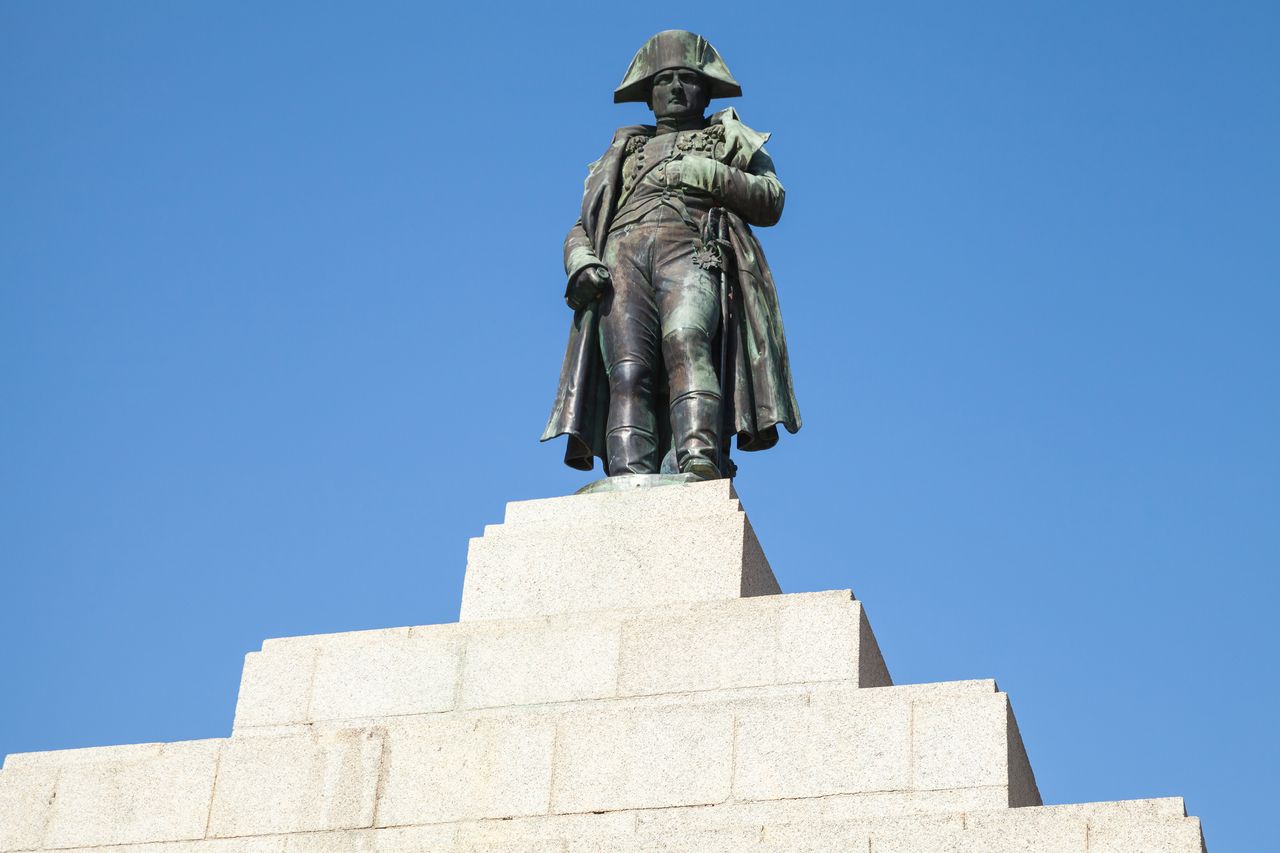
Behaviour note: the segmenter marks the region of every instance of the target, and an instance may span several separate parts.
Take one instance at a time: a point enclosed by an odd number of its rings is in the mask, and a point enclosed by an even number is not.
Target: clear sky
[[[569,324],[560,254],[586,171],[618,126],[645,118],[642,105],[613,106],[610,94],[642,40],[665,27],[693,28],[712,39],[746,90],[734,104],[749,125],[775,133],[769,147],[789,195],[782,223],[760,233],[779,286],[805,428],[766,454],[740,455],[739,491],[786,592],[852,587],[863,601],[898,683],[993,677],[1009,692],[1046,802],[1184,795],[1215,850],[1259,850],[1274,843],[1280,519],[1280,4],[1265,2],[697,3],[650,13],[645,4],[5,2],[0,14],[0,753],[228,735],[243,655],[268,637],[456,620],[468,538],[500,519],[504,501],[567,494],[591,478],[561,466],[562,445],[539,445]]]

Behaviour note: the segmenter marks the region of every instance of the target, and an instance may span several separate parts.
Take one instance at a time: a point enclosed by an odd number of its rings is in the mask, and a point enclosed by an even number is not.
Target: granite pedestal
[[[1177,798],[1043,807],[1008,697],[990,680],[894,686],[861,603],[848,590],[784,595],[729,481],[594,493],[508,504],[505,520],[471,541],[459,623],[268,640],[246,660],[230,738],[9,755],[0,771],[0,851],[112,851],[116,853],[421,853],[427,851],[851,851],[874,853],[1049,851],[1056,853],[1202,853],[1201,827]]]

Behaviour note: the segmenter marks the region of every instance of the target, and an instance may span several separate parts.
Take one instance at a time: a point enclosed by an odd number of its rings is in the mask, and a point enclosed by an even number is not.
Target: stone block
[[[905,790],[911,788],[911,701],[887,688],[854,692],[867,694],[856,697],[845,691],[811,695],[741,709],[737,721],[734,796],[739,799],[762,800],[876,791]]]
[[[850,589],[827,592],[796,594],[750,600],[776,602],[778,609],[777,683],[797,683],[853,678],[860,687],[890,686],[892,682],[867,618],[862,603],[855,600]]]
[[[396,637],[372,643],[329,645],[318,650],[311,693],[309,719],[315,721],[422,714],[449,710],[455,706],[461,659],[461,638],[455,633],[436,632],[423,636]]]
[[[211,740],[143,745],[130,749],[70,750],[65,764],[61,766],[44,842],[47,848],[85,847],[199,839],[205,837],[218,753],[222,740]]]
[[[912,722],[913,775],[911,787],[924,790],[1008,785],[1007,698],[1002,694],[951,696],[914,703]]]
[[[1185,805],[1182,797],[1157,798],[1073,804],[1063,804],[1020,810],[1014,814],[1030,814],[1041,812],[1087,821],[1092,827],[1099,827],[1109,822],[1134,823],[1170,820],[1179,820],[1186,817]],[[975,815],[973,820],[982,821],[987,820],[987,815]],[[992,815],[992,819],[999,819],[1002,814]]]
[[[865,686],[879,686],[888,680],[877,648],[869,657],[860,650],[871,635],[860,606],[847,591],[757,597],[708,605],[684,605],[638,612],[622,621],[619,696],[722,689],[762,685],[844,680]],[[863,681],[864,675],[873,682],[869,685]]]
[[[564,616],[550,620],[479,622],[468,627],[461,691],[461,706],[469,708],[495,707],[608,698],[617,693],[619,646],[619,617],[608,614]]]
[[[641,695],[751,686],[777,683],[779,644],[777,607],[685,608],[655,609],[628,618],[621,624],[621,656],[618,688],[621,695]],[[855,658],[846,655],[843,663],[846,676],[854,667]],[[828,670],[839,671],[839,661]]]
[[[33,849],[41,846],[54,797],[58,771],[56,767],[36,767],[0,769],[0,851],[11,851]]]
[[[1052,807],[1031,807],[1027,808],[1007,808],[989,811],[975,811],[965,814],[965,825],[967,830],[993,836],[1006,835],[1011,838],[1023,838],[1038,835],[1045,837],[1070,837],[1080,850],[1084,850],[1088,828],[1088,813],[1081,811],[1072,812]]]
[[[706,489],[706,483],[638,490],[663,494],[637,499],[627,492],[574,496],[545,502],[534,515],[541,519],[490,527],[482,538],[471,539],[459,621],[526,617],[567,612],[665,605],[676,602],[714,600],[780,593],[778,586],[753,530],[735,499],[726,498],[728,486]],[[677,519],[645,511],[646,505],[670,500],[699,508]]]
[[[803,853],[815,853],[819,849],[825,851],[836,850],[866,853],[865,838],[862,846],[849,846],[847,839],[840,839],[840,846],[818,848],[805,841],[800,841],[800,846],[783,847],[766,839],[764,835],[771,829],[781,829],[766,827],[740,827],[706,830],[695,830],[677,837],[631,839],[610,848],[611,853],[658,853],[741,853],[746,850],[755,853]],[[586,853],[591,848],[570,843],[568,847],[569,853]],[[798,839],[788,838],[785,843],[794,846]],[[818,843],[826,842],[822,838]]]
[[[285,737],[234,738],[226,742],[220,757],[208,833],[211,838],[358,828],[372,826],[383,747],[384,733],[375,729],[348,729],[335,732],[309,733]]]
[[[549,805],[555,722],[537,715],[488,717],[452,714],[426,718],[389,729],[377,826],[395,826],[490,818],[506,818],[546,813]]]
[[[1010,794],[1008,805],[1040,805],[1040,799],[1006,694],[997,693],[986,695],[964,695],[915,701],[912,719],[912,787],[921,790],[1007,786]]]
[[[309,722],[311,689],[314,676],[317,650],[309,648],[271,654],[260,652],[246,654],[235,712],[233,728],[266,725],[287,725]]]
[[[891,818],[875,821],[828,822],[807,820],[776,824],[766,824],[756,828],[755,835],[744,848],[761,852],[794,853],[798,851],[825,853],[832,851],[857,851],[867,853],[873,849],[872,832],[882,839],[891,835],[922,838],[931,840],[942,839],[963,829],[963,815],[949,815],[902,818]]]
[[[1180,819],[1160,822],[1135,823],[1115,821],[1090,827],[1088,853],[1203,853],[1204,843],[1199,818],[1189,817]]]
[[[585,853],[606,850],[622,853],[686,851],[690,853],[790,853],[848,851],[871,853],[1086,853],[1094,848],[1087,846],[1086,822],[1089,815],[1106,814],[1125,829],[1131,846],[1115,848],[1142,853],[1196,853],[1197,849],[1178,845],[1199,838],[1193,821],[1113,807],[1118,804],[1091,804],[1080,809],[1039,808],[997,809],[987,813],[925,813],[910,815],[883,815],[847,820],[821,818],[822,800],[816,800],[727,803],[718,805],[532,817],[456,824],[455,844],[421,848],[456,851],[506,851],[559,850]],[[380,846],[349,848],[382,852]]]
[[[344,721],[366,724],[377,719],[472,709],[729,690],[746,687],[834,682],[865,686],[887,685],[889,679],[861,605],[845,590],[673,604],[663,607],[568,613],[514,620],[484,620],[383,631],[292,638],[267,642],[268,651],[247,655],[236,714],[237,734],[286,733],[285,727]]]
[[[1025,826],[1013,825],[1003,831],[950,829],[938,828],[897,831],[873,830],[869,835],[871,853],[1086,853],[1086,840],[1083,824],[1073,829],[1055,825],[1043,830]]]
[[[118,762],[139,762],[160,756],[169,748],[179,744],[153,743],[144,743],[98,747],[76,748],[24,753],[14,753],[7,756],[3,765],[5,770],[38,767],[50,767],[59,768],[83,765],[94,765]]]
[[[870,853],[869,838],[864,828],[854,825],[818,823],[786,824],[762,827],[756,837],[756,847],[761,851],[783,851],[799,853],[827,853],[831,851]]]
[[[559,721],[551,811],[558,813],[653,808],[723,802],[730,795],[733,761],[733,714],[727,707],[676,707],[637,709],[564,715]]]
[[[486,710],[407,718],[391,729],[378,826],[567,813],[693,806],[727,801],[731,779],[733,796],[743,801],[825,797],[828,809],[841,802],[837,795],[878,794],[863,807],[915,812],[931,808],[911,786],[913,705],[944,702],[951,713],[970,714],[976,729],[1005,721],[980,703],[971,712],[951,700],[975,696],[1000,707],[1005,698],[988,682],[861,689],[835,682],[621,699],[586,706],[530,705],[504,711]],[[960,765],[949,778],[939,770],[934,781],[953,783],[931,795],[940,799],[933,807],[1007,805],[1008,785],[992,785],[959,792],[969,767]]]

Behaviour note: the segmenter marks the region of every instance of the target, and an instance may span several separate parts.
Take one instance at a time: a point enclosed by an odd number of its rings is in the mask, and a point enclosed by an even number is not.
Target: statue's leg
[[[658,439],[659,431],[654,410],[654,382],[659,350],[659,319],[653,286],[649,278],[649,255],[652,242],[642,229],[626,229],[610,238],[604,260],[610,270],[611,287],[602,300],[599,326],[601,347],[610,387],[610,399],[606,443],[607,475],[657,473],[659,464]]]
[[[670,415],[679,471],[711,478],[720,476],[717,464],[721,419],[721,402],[719,384],[712,357],[712,342],[719,323],[719,298],[716,271],[703,269],[694,262],[694,251],[699,245],[690,230],[673,226],[655,268],[662,339],[661,344],[670,387]]]

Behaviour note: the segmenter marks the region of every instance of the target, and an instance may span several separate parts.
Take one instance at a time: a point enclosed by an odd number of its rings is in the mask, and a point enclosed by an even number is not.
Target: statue
[[[773,226],[781,216],[785,194],[764,144],[769,137],[744,125],[732,107],[704,117],[710,99],[741,96],[741,88],[711,43],[694,33],[672,29],[655,35],[638,51],[614,95],[614,102],[647,102],[657,124],[621,127],[600,159],[589,165],[580,216],[565,238],[566,302],[574,312],[556,400],[541,440],[567,435],[566,465],[588,471],[601,456],[607,475],[678,473],[691,481],[733,476],[735,468],[728,455],[731,437],[742,451],[765,450],[778,442],[778,424],[794,434],[802,425],[793,390],[776,290],[766,260],[750,226]]]

